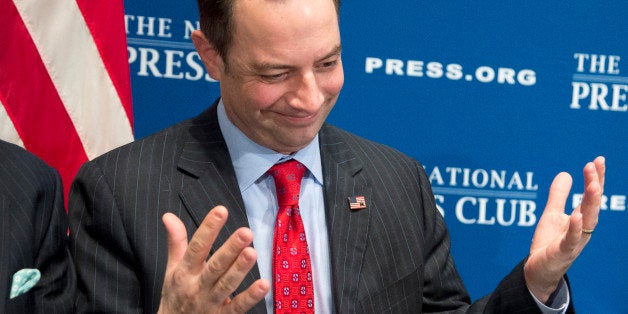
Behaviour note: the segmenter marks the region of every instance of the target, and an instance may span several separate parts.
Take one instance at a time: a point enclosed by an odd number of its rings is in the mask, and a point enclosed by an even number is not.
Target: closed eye
[[[319,65],[318,68],[322,70],[330,69],[333,68],[338,65],[339,61],[339,59],[334,59],[336,60],[328,61],[324,62]]]
[[[281,72],[283,73],[271,74],[261,74],[260,77],[262,81],[270,83],[278,82],[283,80],[288,76],[288,72]]]

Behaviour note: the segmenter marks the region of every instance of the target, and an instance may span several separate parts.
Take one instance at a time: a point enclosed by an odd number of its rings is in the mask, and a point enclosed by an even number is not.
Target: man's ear
[[[214,47],[200,30],[194,30],[191,35],[192,40],[197,51],[207,71],[211,77],[215,80],[220,81],[222,72],[224,74],[224,63],[222,59]]]

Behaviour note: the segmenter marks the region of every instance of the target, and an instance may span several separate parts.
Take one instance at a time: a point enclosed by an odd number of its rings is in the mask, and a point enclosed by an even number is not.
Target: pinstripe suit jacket
[[[78,311],[155,312],[158,307],[167,257],[167,235],[160,217],[167,211],[176,213],[185,224],[190,237],[210,209],[222,203],[230,210],[228,221],[214,245],[214,249],[222,245],[233,231],[248,224],[242,199],[227,148],[219,128],[215,105],[197,117],[180,123],[161,132],[112,151],[85,165],[76,177],[70,198],[70,223],[72,234],[72,248],[78,271],[79,284]],[[350,134],[325,124],[320,131],[320,146],[323,166],[325,210],[330,242],[334,304],[338,313],[430,312],[449,311],[492,312],[535,312],[536,306],[525,286],[521,264],[517,267],[491,295],[470,306],[468,296],[450,256],[448,234],[442,218],[436,209],[430,185],[421,165],[397,151]],[[349,210],[347,196],[365,195],[368,208],[355,211]],[[240,292],[260,276],[256,266],[247,276],[236,293]],[[252,312],[265,313],[263,301]]]
[[[63,202],[63,194],[61,182],[57,172],[33,155],[15,145],[0,140],[0,313],[72,313],[75,296],[75,273],[69,251],[67,233],[68,224]],[[14,273],[25,268],[37,268],[41,274],[39,282],[27,292],[12,299],[9,298]]]

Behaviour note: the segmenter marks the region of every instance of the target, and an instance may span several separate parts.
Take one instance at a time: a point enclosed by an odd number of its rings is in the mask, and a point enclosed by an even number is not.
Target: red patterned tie
[[[314,298],[311,265],[305,233],[298,205],[301,180],[306,169],[304,165],[294,159],[280,164],[277,164],[270,168],[269,173],[274,177],[279,208],[275,226],[273,264],[275,313],[314,313]]]

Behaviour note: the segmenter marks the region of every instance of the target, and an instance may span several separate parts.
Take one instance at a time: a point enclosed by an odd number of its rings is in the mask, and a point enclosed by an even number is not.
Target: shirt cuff
[[[536,296],[529,291],[542,313],[547,314],[562,314],[566,313],[567,308],[570,301],[569,291],[565,282],[564,278],[562,278],[556,290],[552,295],[552,297],[550,297],[549,304],[545,304],[536,298]]]

